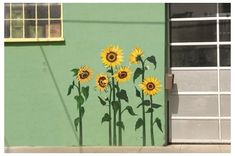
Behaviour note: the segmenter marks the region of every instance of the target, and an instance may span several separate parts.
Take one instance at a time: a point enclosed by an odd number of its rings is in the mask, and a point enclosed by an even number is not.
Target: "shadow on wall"
[[[171,92],[169,93],[168,104],[168,112],[169,110],[168,115],[169,118],[168,123],[169,121],[168,129],[169,135],[168,133],[169,138],[168,141],[171,142],[172,135],[171,137],[171,135],[173,132],[171,125],[172,127],[172,122],[171,118],[175,115],[173,114],[178,114],[179,105],[179,101],[178,88],[177,84],[173,84],[173,88]]]

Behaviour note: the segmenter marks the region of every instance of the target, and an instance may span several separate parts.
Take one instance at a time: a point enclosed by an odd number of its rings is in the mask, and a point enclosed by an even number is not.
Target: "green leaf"
[[[162,129],[162,127],[161,120],[157,117],[154,122],[153,124],[156,123],[161,132],[163,132]]]
[[[124,131],[125,129],[125,127],[123,122],[121,121],[119,121],[115,124],[119,127],[121,127]]]
[[[89,86],[85,87],[82,87],[82,92],[86,100],[88,99],[89,93]]]
[[[136,79],[142,74],[143,74],[143,70],[140,68],[136,68],[135,73],[134,71],[133,81],[134,83]]]
[[[145,100],[136,107],[138,108],[142,105],[149,106],[150,104],[150,100]]]
[[[119,99],[126,100],[124,101],[128,102],[128,98],[127,94],[125,90],[121,89],[121,91],[117,92],[116,95]]]
[[[67,95],[70,95],[72,90],[74,86],[73,84],[69,86]]]
[[[162,106],[159,104],[152,103],[152,107],[156,109]]]
[[[81,107],[81,117],[83,118],[85,111],[84,107]]]
[[[107,122],[111,120],[111,118],[109,114],[107,113],[105,113],[102,119],[101,123],[106,122],[107,120]]]
[[[136,121],[135,130],[141,127],[142,125],[143,127],[144,122],[142,118],[140,118]]]
[[[84,99],[81,95],[77,96],[77,95],[74,97],[78,104],[82,105],[84,103]]]
[[[76,76],[78,73],[79,69],[75,68],[70,71],[74,72],[74,75],[72,76]]]
[[[106,103],[99,95],[98,97],[99,99],[101,104],[104,105],[106,105]]]
[[[129,114],[133,116],[136,116],[138,114],[135,114],[132,107],[130,106],[128,106],[124,109],[128,110]]]
[[[107,72],[112,74],[112,70],[110,69],[108,69]]]
[[[156,56],[149,56],[151,57],[147,57],[147,60],[154,65],[154,69],[156,69],[156,65],[157,63],[155,57]]]
[[[80,121],[80,118],[78,116],[74,121],[74,123],[76,131],[77,131],[77,127]]]
[[[136,96],[141,98],[141,94],[139,90],[135,87],[136,91]]]
[[[112,101],[112,103],[111,103],[113,107],[114,111],[115,115],[120,108],[120,103],[117,101]]]
[[[152,113],[153,111],[153,109],[151,108],[147,108],[149,109],[145,112],[148,113]]]

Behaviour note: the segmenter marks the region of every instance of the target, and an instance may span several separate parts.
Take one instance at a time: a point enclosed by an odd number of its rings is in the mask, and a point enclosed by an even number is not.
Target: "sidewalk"
[[[143,146],[135,147],[105,147],[54,147],[6,147],[5,150],[6,153],[230,153],[231,149],[230,150],[231,146],[227,144],[210,144],[212,145],[204,144],[174,144],[170,145],[161,147],[141,147]]]

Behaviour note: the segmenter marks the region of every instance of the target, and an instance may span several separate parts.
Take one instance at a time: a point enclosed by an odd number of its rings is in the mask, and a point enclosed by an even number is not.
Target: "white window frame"
[[[4,21],[7,20],[11,21],[10,22],[10,37],[6,39],[4,35],[4,42],[51,42],[60,41],[64,41],[63,21],[63,3],[60,3],[61,9],[61,14],[60,18],[50,18],[50,5],[48,4],[54,4],[52,3],[44,3],[48,5],[48,31],[48,37],[44,38],[41,38],[37,37],[38,30],[37,27],[38,26],[37,23],[38,20],[37,15],[37,7],[38,3],[32,3],[35,4],[35,19],[34,18],[33,20],[35,20],[35,26],[36,24],[35,33],[35,38],[25,38],[25,26],[24,24],[25,20],[32,20],[32,19],[25,19],[24,7],[25,3],[23,3],[23,8],[22,6],[23,12],[23,19],[22,17],[23,25],[23,37],[21,38],[12,38],[12,20],[13,22],[12,15],[12,10],[11,8],[13,3],[9,3],[10,7],[10,15],[9,19],[5,19],[4,17]],[[53,20],[60,20],[61,22],[60,29],[60,33],[61,33],[60,37],[50,37],[50,21]]]
[[[214,117],[208,116],[199,117],[191,116],[184,116],[180,117],[176,116],[172,116],[168,119],[173,120],[217,120],[219,124],[218,130],[219,132],[218,140],[198,140],[198,142],[204,142],[225,143],[230,143],[231,141],[232,140],[228,140],[222,139],[222,127],[221,120],[227,120],[231,121],[231,116],[221,116],[221,96],[219,95],[231,95],[231,91],[226,92],[222,91],[220,91],[220,70],[227,70],[231,71],[231,66],[227,66],[223,67],[220,66],[220,45],[230,45],[231,47],[231,41],[226,42],[222,41],[220,41],[219,28],[219,21],[222,20],[230,20],[231,22],[231,17],[220,17],[219,14],[219,3],[217,3],[217,8],[216,17],[207,17],[177,18],[170,18],[170,16],[168,20],[169,22],[180,21],[184,22],[189,21],[209,21],[211,20],[216,21],[216,33],[217,35],[216,42],[173,42],[167,41],[169,42],[169,46],[183,46],[204,45],[216,45],[217,49],[217,66],[215,67],[170,67],[169,65],[170,71],[189,71],[198,70],[202,71],[211,70],[216,70],[217,72],[217,91],[215,92],[205,92],[201,91],[197,92],[191,92],[187,91],[181,92],[174,92],[170,94],[175,95],[217,95],[218,105],[218,116]],[[190,141],[190,138],[189,140],[181,139],[177,139],[173,141],[176,142],[195,142],[195,140]],[[170,62],[172,60],[169,60],[169,64]]]

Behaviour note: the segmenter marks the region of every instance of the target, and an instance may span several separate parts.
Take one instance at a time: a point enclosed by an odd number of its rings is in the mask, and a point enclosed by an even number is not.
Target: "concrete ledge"
[[[215,144],[211,145],[195,144],[191,145],[187,144],[171,144],[173,145],[163,146],[155,146],[157,147],[149,146],[144,147],[140,146],[125,146],[119,147],[101,146],[97,146],[77,147],[51,147],[27,146],[9,147],[5,147],[5,153],[230,153],[230,145],[225,145]]]

